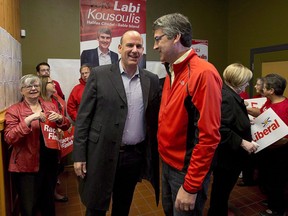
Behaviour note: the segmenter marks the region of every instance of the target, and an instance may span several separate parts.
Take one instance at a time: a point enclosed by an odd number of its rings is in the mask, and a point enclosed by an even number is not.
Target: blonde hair
[[[42,84],[40,92],[41,97],[46,101],[49,101],[50,99],[48,95],[46,87],[47,87],[48,81],[48,79],[51,77],[45,76],[41,77],[40,78]]]
[[[226,67],[226,68],[223,73],[224,82],[228,85],[234,88],[237,88],[242,86],[246,83],[250,81],[253,75],[252,71],[246,67],[239,63],[233,63]]]

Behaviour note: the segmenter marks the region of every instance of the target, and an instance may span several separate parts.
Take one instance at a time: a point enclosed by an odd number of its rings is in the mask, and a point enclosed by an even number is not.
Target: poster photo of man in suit
[[[114,63],[118,61],[118,54],[110,50],[109,47],[111,43],[112,39],[112,34],[110,28],[106,28],[102,27],[104,28],[99,28],[97,34],[97,39],[99,43],[98,47],[93,49],[85,50],[81,53],[81,65],[86,64],[87,64],[92,67]]]

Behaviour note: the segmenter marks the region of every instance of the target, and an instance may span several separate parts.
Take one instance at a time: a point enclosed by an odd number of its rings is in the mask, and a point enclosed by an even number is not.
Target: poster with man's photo
[[[142,35],[144,42],[144,57],[145,59],[146,47],[146,0],[123,0],[119,1],[111,0],[102,1],[96,0],[80,0],[80,60],[82,65],[87,63],[94,67],[99,65],[113,63],[118,60],[118,47],[122,34],[128,30],[136,30]]]

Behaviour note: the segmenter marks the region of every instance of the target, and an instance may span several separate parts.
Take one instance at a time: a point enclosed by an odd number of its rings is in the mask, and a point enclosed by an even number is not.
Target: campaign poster
[[[271,145],[272,144],[282,138],[288,134],[288,127],[281,119],[273,110],[273,109],[269,108],[264,112],[256,118],[254,119],[254,123],[255,124],[251,125],[252,138],[258,145],[259,143],[259,147],[256,152],[256,153]]]
[[[193,39],[192,42],[192,47],[193,49],[199,57],[207,61],[208,61],[208,40]]]
[[[136,30],[142,35],[144,43],[144,54],[146,49],[146,0],[123,0],[119,1],[113,0],[80,0],[80,56],[84,49],[85,50],[93,49],[99,46],[97,31],[101,28],[110,28],[112,35],[111,33],[112,40],[109,49],[114,52],[118,54],[118,47],[120,39],[124,32],[128,30]]]

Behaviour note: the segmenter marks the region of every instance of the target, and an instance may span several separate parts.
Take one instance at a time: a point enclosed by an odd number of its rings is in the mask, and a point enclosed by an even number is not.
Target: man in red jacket
[[[80,76],[81,76],[79,80],[80,83],[75,86],[72,90],[68,99],[67,104],[67,112],[71,119],[75,122],[76,120],[77,114],[80,104],[82,97],[83,92],[86,85],[86,83],[90,74],[91,70],[90,66],[89,66],[86,64],[85,64],[80,67]]]
[[[214,66],[206,61],[198,57],[194,50],[190,48],[192,41],[192,28],[188,19],[181,14],[176,13],[162,16],[155,21],[153,26],[154,34],[154,50],[159,51],[161,62],[165,63],[168,75],[166,76],[163,88],[159,117],[158,130],[158,148],[162,161],[162,204],[166,215],[180,216],[202,215],[202,211],[207,197],[207,192],[210,174],[210,166],[216,149],[220,139],[219,126],[220,128],[221,106],[222,97],[221,95],[222,81],[220,76]]]

